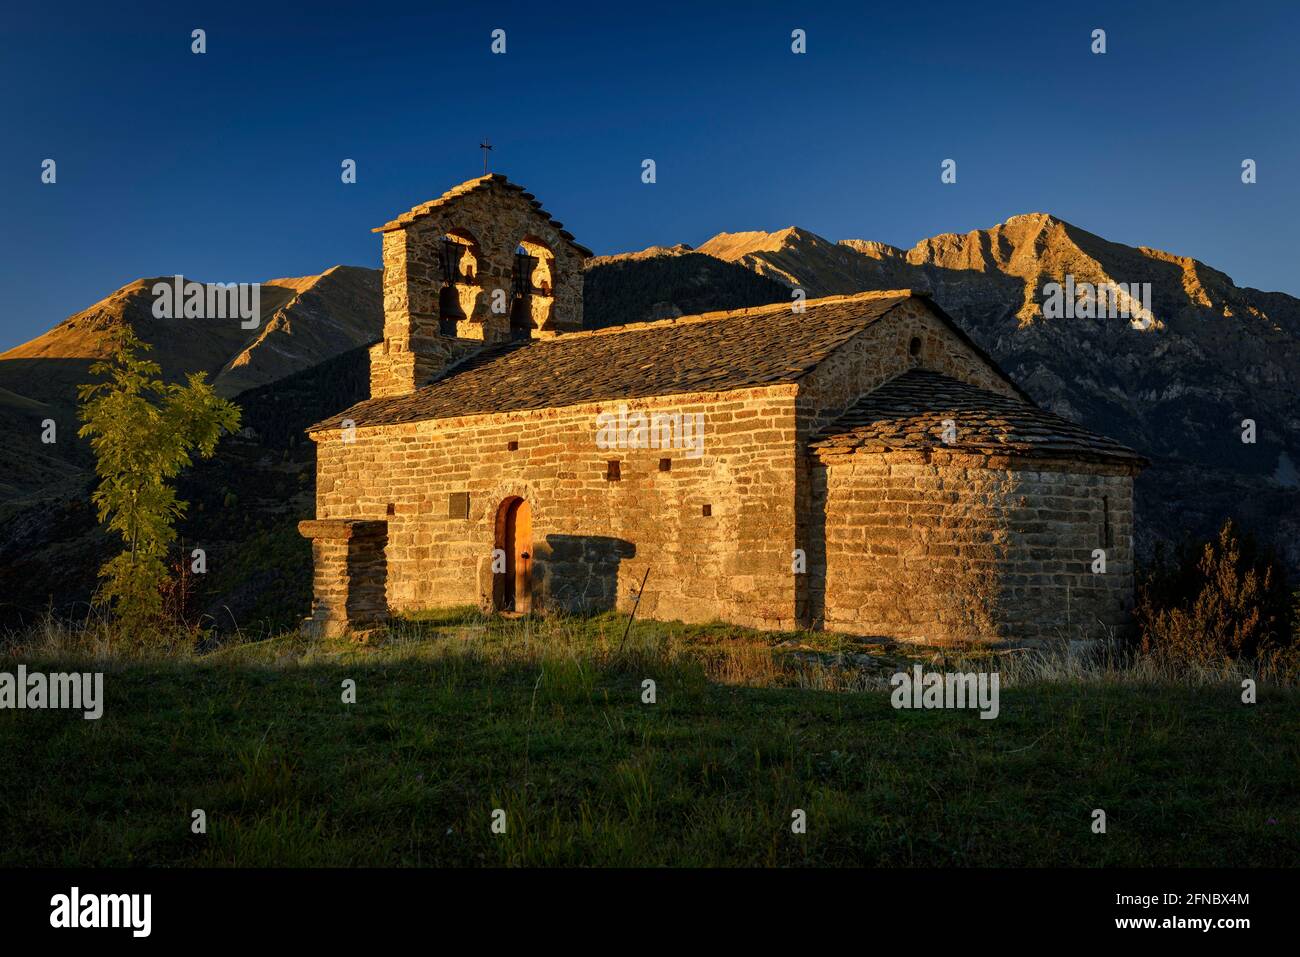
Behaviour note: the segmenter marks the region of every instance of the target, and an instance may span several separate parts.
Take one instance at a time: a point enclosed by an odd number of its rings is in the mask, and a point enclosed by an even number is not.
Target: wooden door
[[[520,499],[510,505],[506,516],[504,549],[506,553],[506,609],[522,614],[531,611],[532,530],[531,525],[531,509],[527,501]]]

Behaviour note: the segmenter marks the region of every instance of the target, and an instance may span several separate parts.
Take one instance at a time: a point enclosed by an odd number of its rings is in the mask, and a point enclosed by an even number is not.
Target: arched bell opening
[[[513,273],[510,331],[513,338],[528,338],[535,331],[550,328],[554,305],[556,258],[550,247],[537,237],[529,235],[521,239],[515,250]]]
[[[458,323],[473,317],[475,304],[479,295],[478,279],[481,260],[477,239],[468,230],[458,228],[447,231],[442,240],[440,250],[439,330],[444,335],[456,336]]]

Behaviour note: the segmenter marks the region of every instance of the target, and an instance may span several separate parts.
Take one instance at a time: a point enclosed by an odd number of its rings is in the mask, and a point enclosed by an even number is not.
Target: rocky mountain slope
[[[893,271],[847,245],[836,244],[797,226],[770,233],[758,232],[721,233],[699,246],[698,251],[722,260],[736,263],[790,287],[801,287],[808,298],[847,294],[869,289],[901,287],[892,279]]]
[[[377,270],[338,265],[317,276],[268,280],[261,284],[259,325],[245,330],[238,319],[161,319],[153,316],[155,282],[170,282],[170,276],[140,279],[118,289],[100,301],[58,323],[50,331],[0,355],[0,388],[35,401],[65,404],[86,379],[89,365],[108,354],[112,330],[126,322],[152,348],[150,356],[161,365],[165,379],[178,381],[188,372],[203,371],[221,394],[229,396],[305,369],[346,349],[377,340],[382,333],[382,311]]]
[[[796,227],[772,233],[721,234],[699,248],[803,290],[811,297],[869,288],[908,287],[928,290],[1039,402],[1062,414],[1100,428],[1154,456],[1227,466],[1294,485],[1295,463],[1300,461],[1300,405],[1293,394],[1300,374],[1300,299],[1235,286],[1229,277],[1197,261],[1156,250],[1112,243],[1046,214],[1028,214],[986,230],[932,237],[905,251],[877,243],[850,241],[834,244]],[[1151,284],[1150,323],[1121,318],[1048,318],[1043,314],[1044,287],[1069,275],[1076,283]],[[1242,447],[1240,421],[1248,417],[1258,422],[1258,444]]]

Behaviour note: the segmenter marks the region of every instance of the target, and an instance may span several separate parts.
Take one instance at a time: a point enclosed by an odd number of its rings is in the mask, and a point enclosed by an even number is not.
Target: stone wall
[[[299,522],[299,531],[313,542],[313,607],[305,625],[307,632],[318,636],[335,637],[350,629],[357,631],[379,624],[389,617],[386,596],[387,561],[386,555],[387,529],[385,521],[362,521],[343,519],[317,520]]]
[[[1103,637],[1126,624],[1133,596],[1133,540],[1132,476],[1127,468],[1071,462],[1047,462],[933,452],[859,452],[821,455],[812,469],[813,511],[825,521],[810,528],[809,601],[813,624],[830,630],[938,642],[975,636],[1040,642]],[[997,623],[991,634],[978,612],[988,593],[997,597]],[[1106,550],[1106,572],[1093,573],[1094,548]]]
[[[628,412],[704,415],[703,457],[678,448],[601,449],[597,443],[597,415],[618,412],[620,402],[357,429],[351,444],[338,431],[313,434],[318,443],[317,517],[374,519],[388,521],[388,602],[396,611],[492,602],[497,510],[512,495],[526,499],[532,509],[534,608],[578,610],[627,609],[647,567],[651,570],[639,615],[696,622],[723,619],[755,627],[786,628],[794,626],[794,576],[790,567],[795,535],[795,387],[789,384],[725,393],[695,394],[625,402]],[[619,461],[619,481],[608,481],[609,461]]]
[[[842,345],[801,381],[728,393],[703,393],[363,428],[313,434],[318,444],[317,516],[321,519],[357,519],[388,522],[386,603],[397,612],[471,603],[489,609],[501,591],[491,565],[500,508],[516,496],[529,502],[532,516],[533,606],[538,612],[628,610],[646,569],[651,573],[640,615],[698,623],[718,619],[761,628],[815,627],[929,641],[996,636],[1025,640],[1091,636],[1124,623],[1132,597],[1132,474],[1127,467],[957,455],[951,452],[808,452],[808,440],[863,394],[917,365],[1004,394],[1019,393],[920,299],[902,304]],[[704,416],[703,456],[679,448],[601,448],[598,417],[621,409],[632,413]],[[980,622],[965,594],[983,591],[997,595],[998,621]],[[441,338],[448,363],[457,360],[465,340]],[[1107,572],[1092,574],[1093,548],[1106,549]],[[790,567],[797,548],[807,555],[806,575]],[[404,246],[409,230],[384,239]],[[996,506],[991,491],[1008,493]]]
[[[805,437],[833,421],[858,399],[893,378],[913,368],[925,368],[1000,394],[1014,396],[1019,393],[921,299],[914,298],[899,305],[841,346],[802,379],[799,396],[800,434]],[[917,347],[916,354],[911,353],[914,339]]]
[[[521,244],[539,260],[532,276],[550,292],[530,295],[527,310],[536,336],[582,328],[583,255],[562,235],[558,224],[532,206],[528,195],[494,181],[488,185],[463,192],[405,223],[383,227],[384,338],[371,355],[371,397],[407,394],[425,382],[449,360],[450,345],[440,328],[440,294],[443,287],[442,240],[449,235],[467,249],[461,272],[455,285],[456,301],[464,317],[455,323],[455,338],[491,343],[511,337],[512,284],[516,250]]]
[[[1015,389],[922,300],[913,298],[899,305],[841,346],[801,380],[797,402],[799,451],[796,467],[796,506],[799,519],[798,542],[809,554],[820,533],[821,513],[813,500],[813,479],[808,470],[812,461],[806,453],[808,442],[818,431],[835,420],[858,399],[911,368],[926,368],[1004,395],[1017,395]],[[808,588],[812,579],[801,575],[796,581],[798,618],[806,624],[818,618]]]

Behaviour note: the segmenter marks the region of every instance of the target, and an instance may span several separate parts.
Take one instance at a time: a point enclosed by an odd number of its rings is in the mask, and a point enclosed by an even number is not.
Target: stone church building
[[[588,330],[583,325],[583,263],[590,254],[523,189],[495,173],[463,184],[382,226],[385,329],[370,351],[371,398],[309,429],[318,451],[316,518],[299,526],[312,542],[315,566],[311,630],[327,635],[373,627],[393,613],[471,604],[506,614],[629,610],[640,592],[639,617],[692,622],[721,621],[767,629],[814,628],[929,642],[975,637],[1035,641],[1096,636],[1124,624],[1133,592],[1133,477],[1145,463],[1137,453],[1039,408],[929,297],[906,290],[873,292]]]

